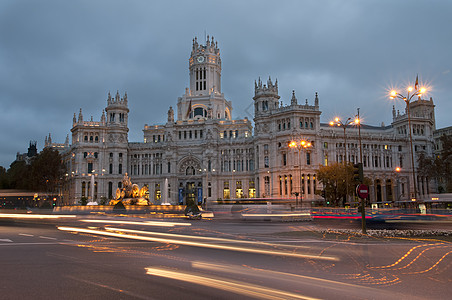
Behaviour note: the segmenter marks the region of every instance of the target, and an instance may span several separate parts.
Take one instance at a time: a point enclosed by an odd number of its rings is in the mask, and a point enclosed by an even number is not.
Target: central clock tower
[[[193,39],[193,45],[191,55],[189,61],[190,83],[190,90],[192,95],[208,95],[212,93],[221,94],[221,66],[220,51],[217,42],[215,42],[213,36],[210,40],[208,35],[207,40],[205,45],[198,44],[197,38]]]
[[[220,52],[217,42],[208,36],[205,45],[199,44],[197,38],[193,39],[192,51],[189,60],[189,74],[190,84],[183,96],[178,98],[178,102],[177,106],[178,112],[178,120],[205,119],[215,119],[232,120],[232,106],[231,102],[225,99],[221,91],[221,63]]]

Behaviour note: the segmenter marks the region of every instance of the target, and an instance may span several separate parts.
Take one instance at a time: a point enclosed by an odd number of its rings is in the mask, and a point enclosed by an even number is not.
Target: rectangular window
[[[155,186],[155,200],[159,200],[161,199],[161,195],[160,184],[156,183]]]
[[[270,157],[266,156],[264,158],[264,166],[265,168],[269,168],[269,158]]]
[[[87,169],[89,169],[87,171],[88,173],[92,173],[93,171],[93,163],[88,163]]]
[[[242,182],[240,181],[236,181],[236,198],[243,198],[244,196],[242,186]]]
[[[311,155],[310,154],[312,153],[307,152],[306,155],[306,159],[307,165],[310,165],[311,163]]]
[[[224,199],[230,199],[230,195],[229,182],[227,181],[224,182],[223,198]]]
[[[256,197],[255,190],[255,185],[254,181],[249,181],[249,188],[248,197],[250,198],[254,198]]]
[[[287,164],[287,154],[285,153],[283,153],[283,166],[286,166]]]

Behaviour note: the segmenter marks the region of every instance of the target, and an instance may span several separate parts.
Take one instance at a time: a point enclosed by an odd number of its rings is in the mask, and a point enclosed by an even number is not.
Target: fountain
[[[115,205],[120,202],[125,205],[149,205],[149,198],[148,187],[144,186],[140,189],[138,185],[132,183],[127,173],[126,172],[122,182],[122,188],[117,188],[115,196],[115,199],[112,199],[109,204],[111,205]]]
[[[90,201],[86,204],[89,205],[98,205],[97,201],[94,200],[95,185],[95,181],[94,174],[92,174],[91,177],[90,185],[92,186],[90,186],[91,192],[91,196]]]
[[[162,205],[170,205],[170,203],[168,201],[168,178],[165,178],[163,189],[163,200],[161,204]]]

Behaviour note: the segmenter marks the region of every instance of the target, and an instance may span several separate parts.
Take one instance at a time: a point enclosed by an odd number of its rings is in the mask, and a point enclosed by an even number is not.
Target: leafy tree
[[[450,136],[443,135],[440,139],[442,143],[442,149],[440,158],[441,160],[440,165],[441,163],[442,169],[442,177],[446,186],[446,191],[450,193],[452,192],[452,137]]]
[[[325,192],[325,196],[326,200],[330,202],[334,206],[344,206],[345,202],[346,196],[354,196],[357,184],[354,180],[354,172],[353,163],[346,163],[348,164],[334,162],[326,166],[319,165],[319,171],[317,175],[318,180],[323,184]],[[371,184],[371,180],[365,176],[364,180],[364,184],[369,185]]]
[[[7,173],[6,169],[2,166],[0,166],[0,189],[7,189],[9,186]]]
[[[65,171],[64,166],[62,163],[62,159],[58,151],[51,148],[45,148],[33,159],[31,167],[32,181],[32,188],[38,191],[51,192],[49,193],[55,192],[61,181]]]
[[[326,199],[335,206],[343,206],[345,202],[346,195],[353,195],[353,192],[355,184],[353,178],[353,165],[349,163],[350,164],[346,164],[334,162],[327,166],[319,166],[319,171],[317,175],[318,180],[323,184],[325,191]]]
[[[30,172],[31,166],[27,165],[25,161],[14,161],[10,166],[7,172],[7,188],[14,189],[23,189],[27,190],[31,189],[31,182],[30,180],[31,176]]]
[[[452,192],[452,137],[444,135],[440,138],[443,148],[440,155],[436,157],[427,157],[423,153],[419,155],[417,173],[423,176],[429,177],[435,180],[438,186],[438,192]]]

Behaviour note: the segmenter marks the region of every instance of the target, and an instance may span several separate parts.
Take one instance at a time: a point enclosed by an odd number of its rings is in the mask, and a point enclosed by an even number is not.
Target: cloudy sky
[[[222,91],[233,104],[233,118],[251,118],[254,82],[258,77],[278,79],[280,96],[285,105],[290,103],[291,91],[295,90],[299,103],[307,99],[312,105],[315,92],[319,93],[322,122],[327,122],[335,116],[352,117],[359,106],[365,123],[372,125],[391,124],[393,104],[402,111],[405,103],[387,99],[387,91],[392,87],[406,87],[419,74],[420,82],[428,85],[436,106],[437,128],[450,126],[452,74],[452,1],[426,0],[358,0],[268,1],[260,0],[196,1],[104,0],[42,1],[2,0],[0,4],[0,104],[2,115],[0,119],[0,165],[8,168],[18,152],[26,152],[30,140],[37,140],[39,150],[43,148],[45,138],[50,132],[54,142],[63,142],[70,132],[73,114],[82,109],[85,120],[91,117],[98,121],[105,106],[108,91],[129,94],[129,142],[143,141],[142,130],[145,124],[164,124],[169,105],[174,106],[188,84],[188,62],[193,38],[203,41],[206,34],[215,37],[221,50],[222,62]]]

